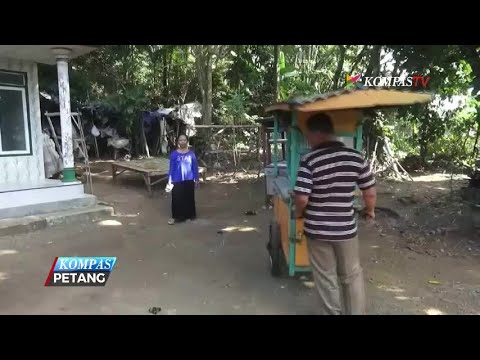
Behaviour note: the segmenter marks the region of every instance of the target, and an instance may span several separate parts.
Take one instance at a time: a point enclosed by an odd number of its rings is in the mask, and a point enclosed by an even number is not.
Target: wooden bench
[[[126,161],[116,161],[112,163],[112,178],[114,182],[117,177],[126,171],[130,171],[142,174],[149,195],[152,195],[152,186],[168,179],[169,167],[169,159],[161,158],[151,158],[147,159]],[[199,167],[199,174],[202,178],[206,182],[206,167]],[[152,182],[152,177],[157,177],[160,176],[160,178]]]

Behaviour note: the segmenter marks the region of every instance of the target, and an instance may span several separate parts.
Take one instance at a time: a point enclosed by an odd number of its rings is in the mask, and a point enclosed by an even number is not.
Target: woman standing
[[[199,181],[199,177],[197,161],[194,152],[189,150],[188,145],[188,136],[181,134],[178,139],[178,149],[172,153],[170,157],[169,180],[169,186],[173,185],[172,194],[172,217],[168,222],[170,225],[187,220],[192,220],[196,218],[195,192],[195,188]]]

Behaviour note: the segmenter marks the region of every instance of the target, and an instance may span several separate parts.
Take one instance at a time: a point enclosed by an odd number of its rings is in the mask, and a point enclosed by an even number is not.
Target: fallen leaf
[[[315,286],[314,282],[310,281],[305,281],[304,280],[303,285],[306,287],[310,289],[314,288]]]
[[[442,284],[438,281],[434,280],[430,280],[429,283],[435,285],[439,285]]]

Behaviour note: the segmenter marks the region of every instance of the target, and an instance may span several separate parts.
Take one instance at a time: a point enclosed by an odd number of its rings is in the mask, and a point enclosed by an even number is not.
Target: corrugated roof
[[[397,88],[385,87],[365,87],[361,89],[356,88],[352,89],[342,89],[326,93],[309,96],[298,96],[285,101],[273,104],[266,108],[266,112],[277,110],[289,111],[294,109],[297,107],[322,101],[343,95],[352,94],[356,92],[362,92],[383,91],[395,92],[401,94],[418,94],[421,101],[418,102],[426,102],[432,99],[432,95],[424,92],[412,91]]]
[[[311,96],[299,96],[286,100],[285,103],[293,105],[302,105],[307,103],[311,103],[315,102],[319,100],[325,100],[332,97],[354,92],[359,90],[349,89],[341,89],[339,90],[338,90],[326,93],[313,95]]]

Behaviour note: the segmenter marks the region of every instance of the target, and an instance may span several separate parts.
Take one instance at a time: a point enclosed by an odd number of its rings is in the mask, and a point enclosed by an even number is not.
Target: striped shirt
[[[369,165],[358,151],[347,147],[343,143],[334,141],[320,146],[303,157],[300,164],[294,190],[296,194],[308,195],[309,199],[304,214],[304,231],[306,236],[312,239],[331,241],[351,240],[357,236],[357,226],[354,214],[353,203],[356,184],[363,191],[375,186],[375,179]]]

